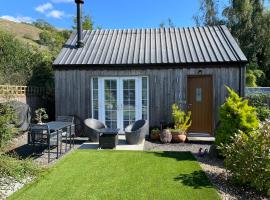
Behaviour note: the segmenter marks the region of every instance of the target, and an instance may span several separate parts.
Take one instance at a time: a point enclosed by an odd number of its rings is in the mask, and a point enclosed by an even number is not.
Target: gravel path
[[[223,160],[219,159],[213,154],[211,152],[204,157],[198,156],[199,148],[210,150],[211,144],[203,143],[192,143],[166,144],[162,144],[158,142],[145,141],[144,150],[152,151],[190,151],[195,156],[198,161],[200,165],[211,181],[212,183],[217,189],[220,195],[223,200],[266,200],[269,198],[264,197],[253,190],[249,188],[242,187],[234,185],[230,180],[230,176],[225,169],[223,164]]]

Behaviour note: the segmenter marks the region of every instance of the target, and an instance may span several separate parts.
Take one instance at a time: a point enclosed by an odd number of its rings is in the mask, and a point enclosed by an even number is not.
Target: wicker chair
[[[91,118],[84,120],[84,123],[86,128],[86,132],[89,137],[89,140],[93,142],[99,142],[99,134],[97,130],[102,128],[106,128],[106,125],[101,122],[98,120]]]
[[[139,120],[132,124],[131,124],[125,128],[125,132],[126,140],[128,144],[141,144],[144,139],[147,133],[148,129],[148,122],[145,120]]]

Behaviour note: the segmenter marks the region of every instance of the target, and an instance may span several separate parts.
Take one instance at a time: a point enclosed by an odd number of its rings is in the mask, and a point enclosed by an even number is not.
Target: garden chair
[[[70,122],[72,123],[71,127],[67,127],[66,129],[61,132],[62,137],[66,138],[65,139],[65,150],[67,150],[67,141],[68,137],[72,138],[72,143],[74,147],[75,142],[75,138],[76,134],[75,133],[75,129],[74,116],[57,116],[56,119],[56,121],[65,122]]]
[[[32,145],[34,149],[37,146],[43,146],[45,145],[48,149],[48,162],[50,162],[50,159],[51,147],[56,146],[58,147],[57,134],[57,132],[50,132],[48,125],[44,124],[30,124],[30,130],[28,133],[28,144]],[[58,136],[61,137],[61,135]],[[59,137],[58,139],[60,139]]]
[[[89,118],[85,120],[84,119],[84,123],[86,128],[86,133],[88,134],[89,138],[90,141],[94,142],[98,142],[99,140],[99,134],[98,129],[106,128],[107,126],[98,120],[91,118]]]
[[[148,129],[148,124],[147,120],[139,120],[131,124],[125,128],[125,132],[126,140],[128,144],[141,144],[144,139],[147,133]]]

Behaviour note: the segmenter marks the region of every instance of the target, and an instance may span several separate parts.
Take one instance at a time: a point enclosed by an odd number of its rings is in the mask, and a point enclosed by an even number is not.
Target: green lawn
[[[66,157],[53,167],[41,177],[36,182],[25,187],[10,197],[10,199],[23,199],[27,200],[32,199],[78,199],[111,200],[109,199],[126,200],[153,200],[171,200],[176,199],[180,200],[189,199],[199,199],[210,200],[220,199],[215,189],[214,189],[194,157],[191,153],[167,152],[143,152],[121,151],[113,151],[77,150]]]

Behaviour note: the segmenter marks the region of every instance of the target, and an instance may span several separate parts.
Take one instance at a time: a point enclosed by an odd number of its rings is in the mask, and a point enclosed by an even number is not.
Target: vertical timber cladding
[[[187,79],[188,75],[197,75],[200,69],[202,75],[212,75],[213,79],[213,114],[214,126],[218,120],[218,107],[225,101],[226,93],[227,95],[224,85],[227,85],[239,93],[239,66],[222,67],[216,66],[218,67],[200,68],[191,68],[155,69],[139,69],[125,70],[121,69],[109,70],[93,70],[85,68],[81,69],[71,68],[67,70],[59,68],[55,69],[55,97],[56,115],[76,115],[82,119],[88,118],[92,116],[91,109],[91,78],[101,76],[147,76],[149,84],[149,116],[150,126],[156,126],[162,121],[171,121],[171,106],[174,102],[180,104],[183,109],[187,109]]]

